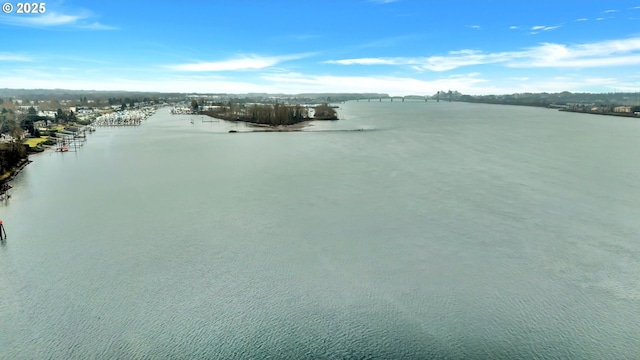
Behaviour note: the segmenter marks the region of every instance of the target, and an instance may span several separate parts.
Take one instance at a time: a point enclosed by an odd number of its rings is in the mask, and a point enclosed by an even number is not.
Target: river
[[[568,113],[538,108],[443,102],[360,102],[339,103],[340,121],[316,123],[305,132],[228,134],[229,129],[246,130],[245,126],[224,122],[205,123],[200,116],[172,115],[164,107],[138,127],[98,128],[78,152],[37,154],[12,183],[11,199],[0,206],[0,213],[9,239],[0,246],[0,359],[218,358],[459,359],[571,358],[576,359],[640,359],[640,122],[636,119]]]

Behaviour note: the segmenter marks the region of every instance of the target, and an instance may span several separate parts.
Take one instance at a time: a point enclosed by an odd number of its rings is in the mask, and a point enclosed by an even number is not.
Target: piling
[[[6,240],[7,237],[6,232],[3,225],[2,220],[0,220],[0,241],[2,241]]]

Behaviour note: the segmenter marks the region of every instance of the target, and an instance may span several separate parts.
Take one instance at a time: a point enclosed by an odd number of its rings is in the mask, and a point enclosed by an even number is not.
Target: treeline
[[[128,105],[129,107],[133,107],[135,103],[139,103],[141,102],[148,103],[152,102],[155,103],[159,103],[158,97],[154,98],[147,97],[139,98],[135,97],[135,98],[126,97],[122,98],[108,97],[107,101],[110,106],[115,105],[124,105],[124,106]],[[86,102],[86,97],[85,100]]]
[[[607,105],[636,105],[640,104],[640,93],[573,93],[565,91],[558,93],[522,93],[506,95],[471,95],[453,94],[453,101],[484,103],[535,106],[545,107],[554,104],[584,104]]]
[[[319,105],[314,108],[314,116],[310,116],[308,108],[297,104],[295,105],[281,104],[277,103],[273,105],[269,104],[255,104],[247,106],[235,103],[229,103],[228,105],[214,110],[200,112],[203,114],[222,119],[236,121],[242,121],[273,126],[284,125],[292,125],[300,122],[314,119],[319,120],[338,120],[336,111],[327,104],[323,104]]]

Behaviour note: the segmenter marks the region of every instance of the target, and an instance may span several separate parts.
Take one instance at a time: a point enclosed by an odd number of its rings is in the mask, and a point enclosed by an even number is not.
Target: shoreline
[[[248,127],[252,128],[251,132],[286,132],[301,131],[306,128],[312,126],[311,122],[315,120],[310,119],[293,124],[289,125],[278,125],[274,126],[265,124],[258,124],[244,121]],[[241,119],[237,121],[242,121]]]
[[[623,117],[634,118],[640,118],[640,116],[636,115],[633,113],[619,113],[611,112],[607,113],[592,111],[587,111],[568,109],[558,109],[558,111],[565,112],[577,113],[586,114],[600,115],[609,116]]]
[[[7,184],[11,181],[29,164],[33,162],[27,158],[26,158],[16,167],[9,172],[4,174],[0,178],[0,187],[3,190],[0,190],[0,194],[3,194],[12,187]]]

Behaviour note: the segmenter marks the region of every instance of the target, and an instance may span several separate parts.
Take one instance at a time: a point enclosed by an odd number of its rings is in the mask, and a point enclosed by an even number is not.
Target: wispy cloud
[[[274,66],[282,62],[286,61],[299,59],[310,56],[312,54],[293,54],[295,55],[271,56],[245,55],[233,59],[210,62],[200,62],[172,65],[167,66],[167,68],[174,70],[190,72],[210,72],[231,71],[252,70],[256,70]]]
[[[509,29],[512,30],[516,30],[521,28],[518,26],[510,26]]]
[[[471,25],[467,27],[469,27],[469,28],[477,30],[482,29],[482,27],[478,25]]]
[[[546,43],[520,51],[488,53],[477,50],[468,49],[450,52],[446,55],[425,57],[393,57],[344,59],[328,61],[325,63],[343,65],[382,65],[405,66],[420,71],[426,70],[439,72],[451,70],[465,66],[495,64],[501,63],[508,67],[527,68],[545,67],[568,68],[610,67],[640,65],[640,37],[605,41],[587,44],[569,45],[550,43]]]
[[[27,16],[15,15],[10,15],[0,16],[0,23],[16,26],[25,27],[41,28],[56,27],[65,27],[63,26],[97,30],[112,30],[117,28],[90,21],[91,14],[87,12],[83,12],[75,15],[61,13],[53,11],[51,11],[41,15],[31,15]]]
[[[24,55],[18,54],[0,52],[0,61],[15,62],[30,62],[34,60],[30,57]]]
[[[514,59],[508,63],[510,67],[574,67],[578,68],[640,65],[640,37],[625,39],[604,41],[594,43],[574,45],[568,45],[549,43],[545,43],[522,52],[513,52]]]
[[[510,60],[512,56],[510,53],[502,53],[484,54],[479,51],[473,50],[450,51],[447,56],[438,56],[410,58],[401,57],[391,58],[360,58],[354,59],[332,60],[326,62],[332,64],[349,65],[407,65],[416,70],[445,71],[454,69],[465,66],[504,62]]]
[[[418,41],[423,41],[424,35],[422,34],[405,34],[407,35],[402,35],[385,37],[374,40],[356,46],[354,47],[361,48],[376,48],[393,47],[399,44],[404,43],[414,43]]]
[[[411,94],[430,94],[443,89],[454,89],[468,93],[475,93],[474,86],[489,82],[477,74],[459,74],[433,80],[423,80],[406,77],[382,76],[347,76],[325,75],[314,75],[295,73],[285,73],[283,74],[269,74],[260,78],[266,82],[275,86],[285,89],[294,89],[298,92],[322,92],[327,90],[338,92],[380,92],[394,95]],[[326,84],[331,84],[329,90]]]
[[[529,30],[536,31],[549,31],[554,30],[561,27],[560,25],[555,26],[551,26],[537,25],[539,26],[534,26]]]
[[[78,27],[83,29],[96,30],[116,30],[119,28],[115,27],[106,25],[96,22],[92,22],[94,23],[83,24],[79,24]]]
[[[619,11],[620,10],[616,10],[610,9],[611,10],[606,10],[602,12],[604,13],[614,13]]]
[[[577,22],[588,21],[588,18],[579,18],[575,20]]]

